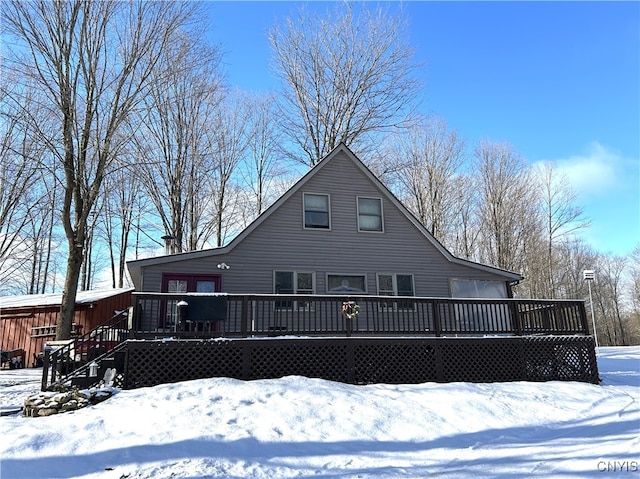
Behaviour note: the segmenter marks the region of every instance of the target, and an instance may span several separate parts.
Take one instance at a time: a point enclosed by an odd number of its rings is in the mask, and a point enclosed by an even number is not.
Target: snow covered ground
[[[17,414],[0,417],[0,478],[236,478],[277,478],[300,477],[331,478],[498,478],[543,477],[549,478],[640,477],[640,347],[601,348],[598,362],[602,383],[598,385],[570,382],[473,384],[469,383],[355,386],[301,377],[246,382],[224,378],[200,380],[120,392],[105,402],[71,413],[41,418],[24,418]],[[40,370],[1,370],[0,375],[0,404],[4,409],[21,404],[26,395],[39,390]]]

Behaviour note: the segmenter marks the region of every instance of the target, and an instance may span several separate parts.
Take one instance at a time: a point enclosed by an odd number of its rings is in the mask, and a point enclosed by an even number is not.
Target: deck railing
[[[129,310],[124,310],[117,313],[103,324],[81,336],[62,341],[49,341],[43,353],[43,371],[41,389],[45,390],[57,383],[60,379],[82,374],[92,361],[100,359],[119,344],[125,341],[128,337],[131,324]]]
[[[382,335],[425,336],[466,336],[551,334],[558,335],[590,334],[583,300],[472,299],[378,296],[292,295],[227,295],[148,293],[133,293],[133,336],[140,338],[171,336],[182,337],[242,337],[292,335],[299,336],[359,336]]]
[[[90,368],[92,362],[100,363],[102,369],[108,367],[116,358],[119,345],[127,339],[194,338],[241,338],[279,336],[382,337],[387,336],[422,337],[464,337],[554,335],[589,335],[584,302],[565,300],[475,299],[373,296],[193,294],[133,293],[133,307],[117,314],[107,322],[82,336],[57,344],[50,350],[45,350],[42,383],[43,391],[75,379],[81,384],[93,384]],[[101,369],[94,381],[100,381]]]

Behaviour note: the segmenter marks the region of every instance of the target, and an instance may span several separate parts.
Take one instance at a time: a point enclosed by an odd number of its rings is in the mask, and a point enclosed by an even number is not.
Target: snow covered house
[[[545,380],[597,380],[594,350],[582,301],[525,300],[512,297],[512,285],[523,279],[520,274],[457,258],[444,248],[405,207],[345,145],[340,145],[310,170],[281,197],[226,246],[131,261],[127,265],[135,287],[132,297],[132,313],[103,326],[92,338],[119,337],[130,339],[112,348],[101,361],[101,370],[116,369],[121,387],[131,388],[196,378],[222,376],[249,380],[295,374],[354,383],[383,382]],[[82,350],[86,337],[52,355],[51,371],[58,369],[64,355],[72,357],[71,348]],[[86,387],[92,381],[85,363],[71,380]]]
[[[137,292],[172,292],[187,291],[268,294],[288,293],[321,294],[391,295],[432,297],[507,298],[512,296],[511,285],[523,279],[519,274],[457,258],[447,251],[405,207],[346,146],[340,145],[306,174],[298,182],[230,243],[223,247],[157,257],[127,262]]]

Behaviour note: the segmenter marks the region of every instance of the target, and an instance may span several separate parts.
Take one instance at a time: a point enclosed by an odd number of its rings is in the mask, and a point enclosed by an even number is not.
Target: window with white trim
[[[366,293],[366,274],[327,274],[327,292],[333,294]]]
[[[314,294],[315,290],[315,274],[311,272],[283,271],[274,271],[274,290],[275,294],[294,295],[292,294],[309,295]],[[276,308],[281,309],[300,309],[309,307],[309,302],[297,301],[295,303],[289,300],[276,301]]]
[[[358,230],[365,232],[383,232],[383,226],[382,200],[379,198],[357,197],[358,221]]]
[[[330,229],[330,208],[329,195],[325,194],[317,194],[303,193],[304,215],[304,228],[309,229]]]
[[[382,273],[377,274],[378,290],[378,295],[383,296],[414,296],[414,283],[412,274]],[[394,300],[387,302],[383,302],[379,305],[385,309],[414,309],[414,302],[409,300]]]

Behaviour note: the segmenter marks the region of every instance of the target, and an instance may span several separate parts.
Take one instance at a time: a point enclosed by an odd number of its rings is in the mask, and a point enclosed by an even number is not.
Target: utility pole
[[[591,287],[591,283],[595,278],[595,274],[594,270],[583,270],[583,280],[587,281],[588,285],[589,292],[590,306],[592,319],[593,329],[593,333],[595,341],[596,351],[596,356],[600,355],[599,354],[598,349],[599,348],[598,343],[596,328],[595,318],[593,306],[592,294]]]

